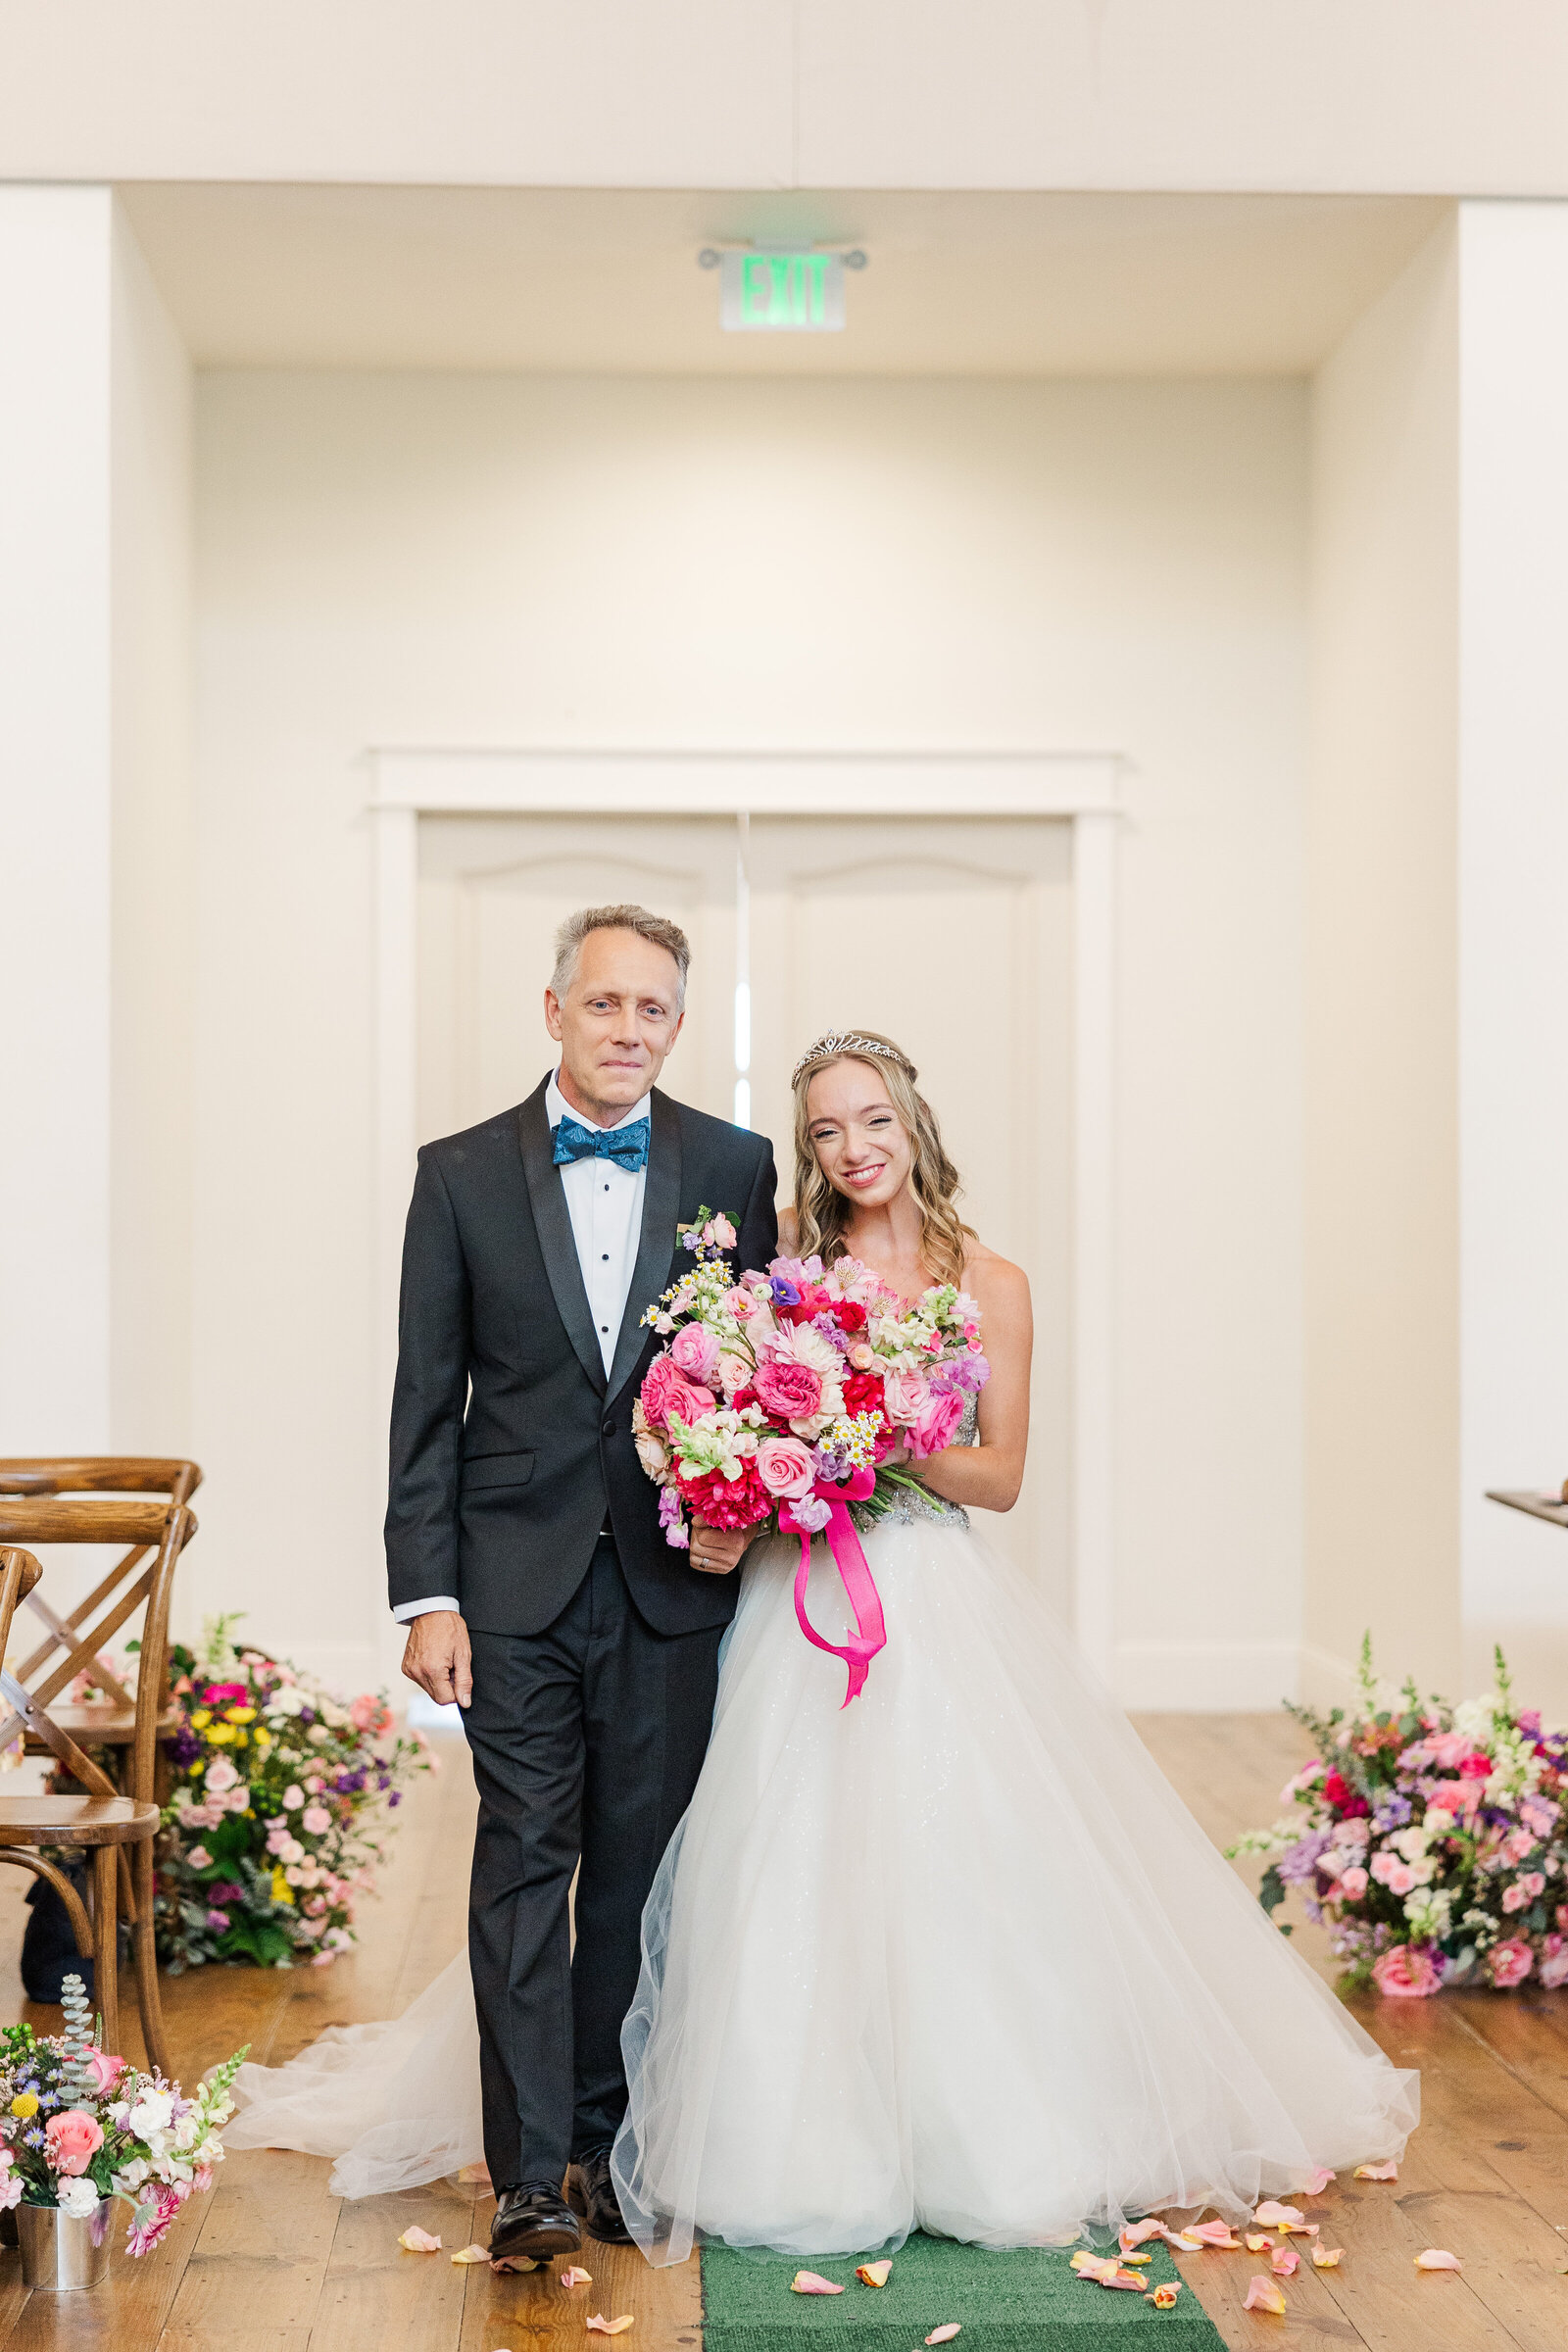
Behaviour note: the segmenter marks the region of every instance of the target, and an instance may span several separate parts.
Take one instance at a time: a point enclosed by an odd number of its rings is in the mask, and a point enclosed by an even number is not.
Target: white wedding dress
[[[1215,2205],[1229,2217],[1328,2168],[1398,2156],[1418,2115],[1418,2078],[1396,2070],[1271,1923],[1199,1828],[1030,1586],[970,1531],[963,1512],[914,1502],[863,1539],[889,1630],[862,1695],[844,1708],[845,1667],[803,1640],[791,1599],[799,1539],[771,1539],[753,1547],[721,1667],[712,1740],[693,1801],[668,1849],[645,1912],[642,1983],[623,2034],[631,2103],[613,2157],[621,2210],[651,2261],[676,2262],[704,2236],[808,2256],[895,2245],[915,2227],[991,2246],[1054,2242],[1167,2205]],[[332,2189],[357,2196],[439,2177],[480,2157],[478,2049],[465,1957],[393,2024],[334,2030],[282,2070],[242,2069],[228,2145],[280,2144],[337,2156]],[[816,1543],[808,1595],[813,1625],[834,1639],[851,1621],[825,1543]]]

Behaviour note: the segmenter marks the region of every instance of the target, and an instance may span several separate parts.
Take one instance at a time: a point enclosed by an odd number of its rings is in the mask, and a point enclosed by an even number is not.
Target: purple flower
[[[824,1310],[811,1318],[811,1327],[827,1339],[840,1354],[846,1354],[851,1341],[832,1315]]]
[[[697,1252],[701,1246],[701,1230],[694,1227],[683,1232],[681,1236],[682,1246],[690,1252]]]
[[[1334,1840],[1334,1832],[1328,1828],[1310,1833],[1282,1855],[1277,1865],[1279,1878],[1287,1885],[1296,1886],[1313,1883],[1319,1859]]]
[[[387,1800],[389,1807],[396,1807],[401,1801],[401,1793],[394,1789],[389,1795]]]
[[[206,1924],[209,1929],[220,1934],[225,1932],[230,1926],[229,1914],[225,1910],[214,1907],[208,1910],[206,1916]]]
[[[798,1287],[782,1276],[773,1276],[770,1281],[769,1288],[774,1303],[784,1305],[800,1304],[801,1293]]]
[[[220,1905],[244,1899],[244,1889],[241,1886],[231,1882],[222,1882],[212,1886],[208,1889],[210,1901],[216,1905]]]
[[[826,1499],[815,1495],[810,1495],[792,1501],[791,1512],[797,1527],[812,1534],[818,1533],[827,1526],[831,1515],[830,1504]]]
[[[1539,1740],[1541,1734],[1541,1716],[1539,1710],[1528,1710],[1517,1717],[1517,1729],[1522,1736]]]
[[[1408,1798],[1396,1792],[1389,1792],[1382,1797],[1373,1816],[1373,1829],[1380,1836],[1406,1825],[1412,1817],[1412,1805]]]
[[[184,1772],[202,1754],[202,1741],[187,1726],[181,1725],[166,1743],[171,1760],[177,1771]]]

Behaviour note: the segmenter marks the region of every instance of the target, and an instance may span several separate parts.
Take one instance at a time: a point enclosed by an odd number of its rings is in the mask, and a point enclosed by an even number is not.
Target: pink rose
[[[212,1865],[212,1857],[204,1845],[198,1844],[190,1849],[187,1859],[191,1867],[197,1870],[206,1869]]]
[[[814,1485],[815,1471],[810,1450],[799,1438],[768,1434],[758,1446],[756,1459],[758,1473],[768,1494],[781,1499],[796,1499],[810,1493]]]
[[[1526,1859],[1534,1849],[1537,1839],[1531,1831],[1524,1829],[1516,1829],[1505,1838],[1501,1850],[1503,1859],[1511,1864]]]
[[[645,1414],[651,1426],[662,1431],[666,1430],[672,1413],[688,1426],[714,1408],[714,1399],[710,1391],[688,1382],[667,1352],[656,1358],[642,1384],[640,1395]]]
[[[1547,1939],[1548,1944],[1555,1947],[1546,1951],[1540,1964],[1539,1979],[1544,1989],[1555,1989],[1568,1981],[1568,1947],[1563,1946],[1561,1937],[1554,1936]]]
[[[379,1734],[389,1729],[392,1721],[390,1708],[378,1697],[368,1693],[354,1698],[349,1710],[352,1723],[358,1731]]]
[[[226,1758],[220,1756],[209,1767],[206,1778],[206,1786],[210,1794],[220,1794],[234,1787],[240,1778],[234,1767]]]
[[[45,2160],[56,2173],[70,2177],[80,2177],[103,2144],[104,2135],[100,2126],[91,2116],[78,2109],[70,2109],[52,2116],[45,2129]]]
[[[852,1371],[870,1372],[877,1368],[877,1359],[874,1349],[865,1342],[858,1342],[849,1348],[847,1360],[848,1366]]]
[[[1504,1891],[1502,1907],[1506,1913],[1526,1908],[1544,1892],[1545,1880],[1541,1872],[1526,1873]]]
[[[822,1376],[810,1366],[795,1359],[764,1356],[758,1367],[753,1384],[759,1400],[767,1414],[789,1421],[810,1418],[821,1409],[823,1387]]]
[[[929,1396],[908,1433],[908,1449],[915,1459],[925,1459],[951,1446],[962,1416],[963,1402],[961,1395],[952,1392]]]
[[[752,1292],[737,1285],[725,1295],[724,1303],[730,1313],[740,1321],[746,1321],[758,1311],[759,1302]]]
[[[126,2063],[123,2057],[106,2053],[95,2046],[89,2046],[85,2053],[85,2058],[93,2073],[96,2090],[101,2094],[106,2093],[114,2087]]]
[[[322,1836],[331,1826],[331,1816],[327,1809],[318,1804],[313,1804],[305,1809],[302,1815],[302,1827],[309,1836]]]
[[[899,1427],[908,1427],[914,1424],[930,1397],[929,1384],[923,1374],[895,1371],[886,1376],[884,1387],[884,1410],[892,1424]]]
[[[1522,1983],[1530,1974],[1535,1963],[1530,1945],[1522,1938],[1516,1937],[1494,1945],[1487,1958],[1492,1983],[1497,1989],[1510,1989]]]
[[[1386,1951],[1374,1962],[1372,1973],[1381,1992],[1391,1997],[1428,1997],[1442,1988],[1442,1972],[1430,1947],[1419,1944],[1400,1944]]]
[[[1339,1882],[1339,1892],[1345,1899],[1354,1901],[1361,1899],[1366,1894],[1369,1883],[1367,1871],[1358,1865],[1353,1865],[1344,1871]]]
[[[698,1323],[688,1323],[676,1334],[669,1350],[670,1357],[680,1372],[692,1383],[711,1389],[720,1356],[719,1342]]]
[[[730,1219],[721,1212],[713,1217],[704,1228],[703,1238],[705,1242],[720,1250],[733,1250],[737,1245],[738,1238]]]

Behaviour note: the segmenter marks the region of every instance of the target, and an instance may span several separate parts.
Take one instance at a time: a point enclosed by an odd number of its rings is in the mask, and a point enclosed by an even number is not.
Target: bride
[[[630,2098],[612,2167],[625,2223],[654,2263],[679,2262],[702,2237],[813,2256],[895,2245],[915,2228],[995,2247],[1058,2241],[1166,2206],[1214,2205],[1231,2218],[1314,2172],[1399,2155],[1417,2117],[1417,2077],[1395,2069],[1263,1914],[1198,1827],[1029,1584],[971,1532],[965,1506],[1006,1510],[1018,1496],[1027,1441],[1031,1318],[1027,1279],[958,1220],[958,1180],[908,1058],[889,1038],[866,1032],[817,1041],[795,1070],[795,1254],[858,1258],[907,1300],[935,1282],[957,1282],[978,1301],[992,1376],[953,1446],[920,1466],[924,1487],[863,1538],[889,1634],[861,1697],[843,1707],[843,1667],[803,1641],[792,1604],[798,1538],[754,1544],[722,1659],[711,1741],[693,1801],[667,1851],[645,1912],[642,1979],[622,2034]],[[334,2030],[288,2068],[241,2072],[251,2101],[225,2138],[336,2155],[332,2189],[353,2196],[438,2177],[480,2155],[478,2050],[464,1958],[392,2025]],[[823,1544],[814,1546],[808,1608],[820,1631],[843,1621],[844,1597]]]

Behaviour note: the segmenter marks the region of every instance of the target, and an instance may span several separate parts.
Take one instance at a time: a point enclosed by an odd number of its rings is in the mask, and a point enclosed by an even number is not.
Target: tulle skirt
[[[612,2160],[623,2214],[652,2261],[678,2262],[701,2237],[813,2256],[897,2244],[914,2228],[995,2247],[1054,2242],[1168,2205],[1213,2204],[1229,2216],[1302,2183],[1310,2170],[1397,2156],[1418,2116],[1418,2077],[1396,2070],[1277,1930],[1206,1838],[1030,1586],[958,1520],[881,1527],[865,1539],[890,1635],[861,1697],[844,1708],[845,1669],[803,1641],[791,1604],[798,1542],[773,1540],[753,1550],[723,1660],[712,1740],[693,1802],[667,1852],[645,1912],[642,1983],[623,2033],[631,2103]],[[808,1604],[819,1631],[846,1623],[842,1590],[818,1543]]]

